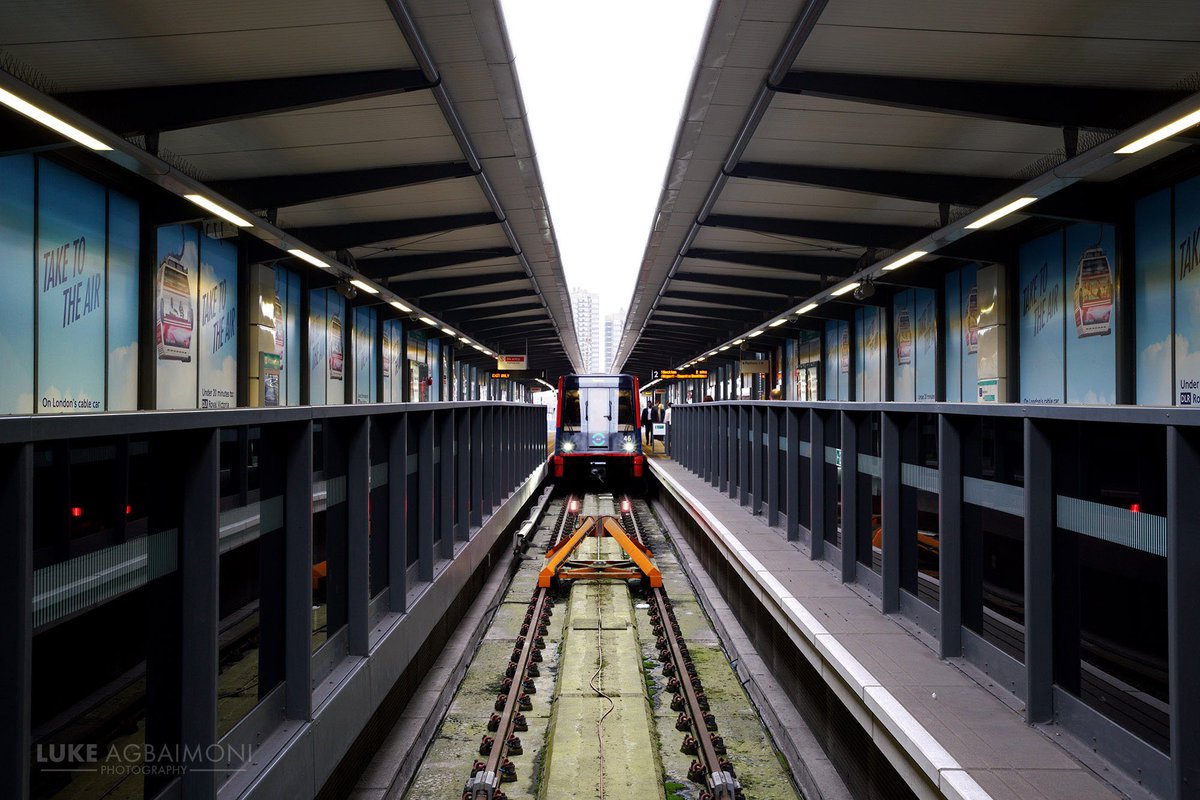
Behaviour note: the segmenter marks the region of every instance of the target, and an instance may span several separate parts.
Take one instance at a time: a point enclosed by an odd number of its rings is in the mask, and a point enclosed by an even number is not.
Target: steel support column
[[[217,705],[219,590],[219,460],[220,430],[215,428],[186,437],[180,532],[180,573],[182,600],[180,610],[181,658],[180,695],[182,703],[180,715],[180,743],[184,752],[197,754],[196,760],[186,760],[188,768],[181,779],[183,800],[210,800],[216,794],[216,773],[211,751],[217,740]]]
[[[487,451],[484,436],[484,421],[489,409],[483,408],[475,408],[471,415],[470,437],[471,441],[471,461],[470,522],[473,530],[482,526],[486,495],[485,480],[485,458]]]
[[[858,543],[858,467],[858,421],[849,412],[841,411],[840,415],[841,433],[841,476],[842,524],[840,573],[843,582],[853,582],[856,576],[856,551]]]
[[[0,694],[0,796],[22,798],[29,796],[31,744],[32,654],[32,558],[33,526],[33,446],[29,443],[0,448],[0,505],[6,517],[3,535],[0,539],[0,566],[4,571],[0,586],[0,686],[6,687]]]
[[[455,530],[456,540],[469,541],[471,528],[470,512],[471,484],[471,463],[474,450],[471,440],[472,420],[475,410],[470,408],[462,408],[457,411],[456,442]]]
[[[736,459],[737,463],[735,496],[742,507],[750,503],[750,453],[748,445],[750,425],[749,420],[749,409],[742,403],[736,409],[736,421],[733,444],[736,449]]]
[[[407,412],[393,418],[388,434],[389,501],[388,506],[389,563],[388,568],[390,593],[389,607],[392,612],[401,613],[407,611],[407,543],[409,534],[407,509],[408,465],[408,431],[411,414]]]
[[[884,613],[893,613],[899,610],[901,545],[901,440],[899,423],[895,415],[886,412],[881,415],[881,513],[882,587],[881,608]]]
[[[432,581],[434,573],[434,541],[435,509],[434,484],[434,412],[426,410],[419,413],[418,423],[418,449],[417,453],[418,491],[417,505],[418,541],[418,578],[424,582]]]
[[[750,502],[751,510],[754,515],[761,515],[763,511],[763,504],[765,497],[765,477],[763,473],[762,444],[764,425],[764,417],[767,412],[765,408],[760,406],[748,406],[747,411],[749,418],[749,446],[747,454],[750,461]]]
[[[312,512],[313,424],[311,420],[284,426],[285,445],[284,512],[285,583],[284,635],[285,711],[287,718],[306,721],[312,719]]]
[[[441,546],[438,556],[449,561],[454,555],[455,533],[455,515],[454,511],[455,495],[455,445],[454,436],[456,428],[453,409],[448,408],[437,412],[439,443],[439,460],[440,491],[438,499],[438,524],[440,532]]]
[[[786,413],[786,409],[781,411],[768,407],[766,411],[767,462],[766,477],[767,524],[773,527],[778,525],[781,507],[780,498],[779,463],[779,413]]]
[[[812,408],[809,412],[810,432],[810,517],[810,559],[817,560],[824,557],[824,549],[825,531],[828,524],[827,515],[824,456],[826,444],[825,428],[826,422],[822,412]]]
[[[483,442],[486,443],[483,453],[483,491],[481,509],[481,513],[483,517],[489,516],[496,505],[496,499],[499,495],[497,487],[498,476],[496,467],[497,463],[497,456],[495,416],[496,411],[495,407],[489,407],[484,410],[483,429]]]
[[[786,538],[790,541],[799,541],[799,524],[801,511],[799,435],[800,420],[804,414],[812,412],[796,408],[789,408],[784,411],[784,434],[786,439],[785,472],[780,508],[785,511],[787,519],[786,528]]]
[[[944,659],[962,656],[962,595],[961,591],[962,573],[962,505],[963,501],[962,450],[959,427],[951,417],[938,415],[938,452],[939,540],[940,628],[939,635],[940,654]]]
[[[1167,427],[1167,555],[1168,673],[1169,677],[1171,758],[1176,798],[1190,800],[1200,797],[1200,695],[1196,692],[1200,679],[1200,639],[1197,634],[1200,616],[1200,539],[1197,535],[1196,520],[1200,518],[1200,494],[1195,489],[1196,476],[1200,474],[1200,447],[1193,432],[1179,427]]]
[[[360,417],[348,420],[344,432],[348,437],[347,451],[346,506],[348,558],[348,646],[350,655],[366,656],[369,650],[368,622],[370,597],[369,554],[370,523],[369,518],[370,468],[369,446],[370,432],[370,417]]]
[[[1054,492],[1052,484],[1052,449],[1045,427],[1026,417],[1024,424],[1024,563],[1025,645],[1026,695],[1025,718],[1030,723],[1050,722],[1053,715],[1053,683],[1052,540],[1054,521]]]

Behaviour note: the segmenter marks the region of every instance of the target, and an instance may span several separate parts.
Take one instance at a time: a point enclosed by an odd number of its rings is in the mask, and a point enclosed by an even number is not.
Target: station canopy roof
[[[1165,0],[1152,5],[1105,0],[1063,2],[967,0],[751,0],[713,5],[613,367],[641,374],[737,353],[739,338],[763,330],[747,347],[776,344],[798,326],[819,329],[824,318],[848,318],[856,304],[851,295],[831,296],[849,280],[870,276],[879,287],[936,286],[945,270],[969,261],[1009,261],[1022,234],[1048,220],[1118,221],[1147,164],[1161,167],[1196,140],[1177,137],[1131,155],[1115,155],[1113,150],[1200,107],[1200,6],[1192,0]],[[964,226],[1025,195],[1039,200],[979,231]],[[918,251],[930,253],[895,273],[881,268]]]
[[[364,279],[413,309],[413,325],[423,315],[484,349],[460,346],[460,354],[487,363],[486,353],[529,353],[532,367],[556,374],[581,363],[569,298],[498,1],[410,0],[217,0],[193,4],[152,0],[100,3],[77,0],[8,0],[0,13],[0,88],[51,106],[84,131],[102,130],[119,141],[108,161],[180,193],[182,184],[255,215],[255,258],[287,259],[283,239],[333,264],[332,273]],[[0,106],[0,154],[47,149],[84,161],[97,157]],[[143,209],[152,222],[159,209]]]

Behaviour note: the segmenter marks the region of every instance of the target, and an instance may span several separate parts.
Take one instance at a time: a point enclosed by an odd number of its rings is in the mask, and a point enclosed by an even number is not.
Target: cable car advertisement
[[[1066,402],[1073,404],[1114,404],[1116,400],[1116,337],[1111,335],[1115,329],[1114,290],[1117,272],[1115,241],[1115,229],[1111,225],[1076,224],[1065,230],[1065,263],[1073,285],[1070,299],[1071,319],[1067,320],[1066,343]]]
[[[325,289],[310,290],[308,327],[309,367],[310,376],[309,387],[310,405],[321,405],[326,403],[326,352],[327,348],[326,335],[326,314]]]
[[[38,412],[43,413],[71,413],[103,410],[105,397],[106,249],[106,199],[103,187],[44,160],[38,170],[37,280]]]
[[[894,399],[898,401],[936,400],[936,295],[931,289],[909,289],[897,293],[893,300],[893,315],[895,334],[895,357],[893,369]]]
[[[226,409],[236,407],[237,393],[237,246],[231,241],[206,238],[202,240],[200,273],[198,371],[199,375],[199,403],[201,409]]]
[[[1175,187],[1174,295],[1175,309],[1175,399],[1177,406],[1200,406],[1200,177],[1180,184]]]
[[[30,414],[34,412],[34,308],[30,300],[35,291],[34,159],[30,156],[0,157],[0,275],[4,288],[0,295],[0,388],[0,414]]]
[[[403,402],[403,347],[404,343],[403,332],[403,323],[396,319],[385,320],[383,326],[384,334],[383,374],[384,402]]]
[[[916,401],[936,401],[937,341],[937,308],[935,291],[925,289],[914,290],[914,308],[916,324],[915,350],[916,368]]]
[[[895,348],[893,369],[894,397],[897,401],[913,401],[915,397],[916,368],[914,364],[913,295],[912,290],[904,290],[896,294],[893,299],[893,319]]]
[[[1020,390],[1023,403],[1058,404],[1064,403],[1064,324],[1063,235],[1060,231],[1026,243],[1020,248],[1019,290],[1020,374]]]
[[[353,338],[354,345],[355,365],[353,376],[355,389],[355,402],[360,404],[375,402],[375,373],[376,369],[375,336],[376,310],[368,308],[355,308]]]
[[[193,409],[197,407],[196,338],[194,328],[196,315],[199,230],[189,224],[158,227],[154,282],[153,321],[156,355],[156,409]]]
[[[135,410],[138,406],[139,333],[139,301],[140,211],[137,202],[111,191],[109,197],[109,218],[107,283],[108,293],[108,387],[107,410]]]
[[[1171,405],[1174,401],[1172,314],[1172,190],[1167,189],[1141,199],[1135,204],[1135,227],[1134,310],[1136,349],[1136,402],[1143,405]]]

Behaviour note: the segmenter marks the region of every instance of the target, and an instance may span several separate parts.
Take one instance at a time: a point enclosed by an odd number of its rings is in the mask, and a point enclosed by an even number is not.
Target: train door
[[[617,412],[617,392],[615,388],[602,387],[604,388],[590,388],[582,393],[584,428],[584,432],[590,448],[609,448],[609,434],[613,430]]]

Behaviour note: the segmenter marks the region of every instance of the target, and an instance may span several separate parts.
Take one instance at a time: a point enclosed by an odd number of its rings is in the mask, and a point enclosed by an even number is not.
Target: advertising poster
[[[156,355],[156,409],[188,409],[196,407],[197,379],[195,364],[197,341],[194,331],[198,260],[198,230],[191,226],[173,225],[158,228],[154,284],[153,320]]]
[[[428,361],[431,371],[430,375],[431,381],[428,400],[434,402],[442,400],[441,388],[442,384],[442,341],[438,338],[432,337],[427,341],[428,353]]]
[[[1117,265],[1115,243],[1115,229],[1111,225],[1077,224],[1067,227],[1065,264],[1068,290],[1067,304],[1071,314],[1066,325],[1066,402],[1073,404],[1114,404],[1116,400],[1116,337],[1114,333],[1116,318],[1114,303]]]
[[[301,283],[299,273],[277,269],[277,274],[283,272],[287,278],[285,333],[290,350],[286,364],[286,372],[284,376],[286,396],[286,405],[300,405],[300,378],[304,363],[304,357],[300,347],[301,315]]]
[[[1143,405],[1171,405],[1174,399],[1173,384],[1173,351],[1171,333],[1172,301],[1172,249],[1171,190],[1167,189],[1139,200],[1135,206],[1135,280],[1136,396],[1137,403]]]
[[[964,402],[975,402],[977,394],[978,364],[978,330],[979,314],[977,298],[977,280],[978,264],[969,264],[959,271],[960,278],[961,338],[961,382],[960,387],[961,397]]]
[[[310,405],[321,405],[326,403],[326,383],[327,379],[326,358],[326,289],[310,290],[308,330],[310,386]]]
[[[138,334],[140,213],[136,201],[114,192],[109,192],[109,221],[107,281],[108,285],[108,395],[107,410],[136,410],[138,403]]]
[[[1175,186],[1175,241],[1174,245],[1175,269],[1175,379],[1176,405],[1184,406],[1200,405],[1200,179],[1193,179]]]
[[[825,357],[824,362],[825,371],[824,380],[826,400],[836,400],[841,399],[838,394],[839,331],[837,322],[832,320],[825,323],[824,342]]]
[[[225,409],[237,407],[237,248],[233,240],[217,240],[204,237],[201,242],[201,257],[198,316],[199,320],[198,371],[199,407],[203,409]]]
[[[69,413],[104,410],[106,297],[105,274],[106,244],[106,195],[103,187],[44,160],[39,165],[37,272],[38,411],[42,413]]]
[[[1057,232],[1026,243],[1020,248],[1019,287],[1020,384],[1022,403],[1055,404],[1064,403],[1064,296],[1063,233]]]
[[[34,238],[34,160],[32,156],[13,156],[0,159],[0,275],[4,288],[0,295],[0,378],[0,414],[30,414],[34,412],[33,380],[34,350],[35,245]]]
[[[345,313],[345,299],[334,290],[326,290],[325,305],[327,323],[326,336],[326,360],[327,378],[325,403],[330,404],[342,404],[346,403],[345,360],[346,337]]]
[[[936,401],[937,341],[937,316],[936,295],[933,290],[918,289],[913,291],[916,331],[914,347],[915,368],[915,393],[917,401]]]
[[[403,363],[403,324],[401,320],[391,319],[384,322],[384,339],[385,345],[383,382],[386,402],[404,402]]]
[[[945,379],[946,383],[946,401],[951,402],[959,402],[963,401],[962,390],[962,315],[961,292],[961,271],[956,271],[947,274],[945,278],[945,289],[946,365]]]
[[[427,401],[429,398],[428,387],[424,380],[428,373],[425,363],[427,335],[421,331],[409,331],[407,338],[407,353],[410,381],[410,400],[414,402]]]
[[[874,307],[855,309],[856,337],[856,376],[858,392],[855,399],[863,401],[880,401],[884,399],[885,386],[884,365],[886,361],[886,349],[885,314],[883,309]]]
[[[373,310],[368,308],[356,308],[354,315],[353,337],[355,362],[353,378],[355,390],[355,403],[360,404],[374,402],[375,351],[374,346],[374,327],[375,315]]]
[[[916,370],[914,359],[914,299],[912,290],[905,290],[896,294],[893,300],[893,318],[895,347],[894,360],[894,400],[899,401],[915,401]]]

